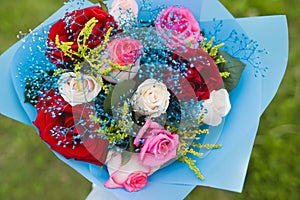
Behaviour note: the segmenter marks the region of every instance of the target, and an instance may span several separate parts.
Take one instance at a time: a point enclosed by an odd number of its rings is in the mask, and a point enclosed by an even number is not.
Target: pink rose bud
[[[124,186],[127,191],[132,192],[137,191],[141,189],[147,185],[148,181],[148,174],[144,172],[140,171],[136,172],[134,172],[130,174],[129,175],[124,183]]]

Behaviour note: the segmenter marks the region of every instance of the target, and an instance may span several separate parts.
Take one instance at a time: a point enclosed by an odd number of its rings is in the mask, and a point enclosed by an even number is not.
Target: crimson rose
[[[48,36],[48,48],[46,53],[50,60],[60,68],[68,68],[68,64],[71,64],[71,59],[62,52],[61,49],[57,48],[56,41],[57,34],[60,43],[67,42],[73,42],[71,48],[74,52],[78,52],[78,47],[77,40],[81,31],[84,27],[86,23],[94,17],[98,21],[92,31],[92,33],[88,39],[87,46],[92,49],[98,46],[103,40],[106,33],[110,27],[114,28],[113,33],[115,32],[118,27],[113,17],[106,12],[102,10],[99,6],[93,6],[80,10],[76,10],[70,13],[67,13],[66,16],[51,26]]]
[[[45,142],[49,144],[51,148],[68,159],[74,158],[75,160],[84,161],[99,165],[103,165],[105,161],[108,144],[106,140],[91,136],[100,126],[89,119],[89,115],[94,115],[94,110],[90,109],[89,104],[81,104],[73,107],[65,101],[59,94],[52,90],[41,95],[36,107],[38,112],[36,120],[32,123],[39,129],[39,135]]]
[[[193,92],[198,99],[199,100],[204,100],[209,99],[210,95],[210,91],[209,91],[207,86],[201,75],[197,69],[193,68],[188,68],[187,73],[186,71],[187,75],[186,78],[190,85],[189,87],[186,83],[182,82],[182,78],[181,80],[181,84],[180,84],[182,91],[184,91],[183,95],[184,94],[193,94]],[[179,94],[179,98],[180,96],[182,94]]]
[[[178,60],[181,68],[182,63],[185,63],[185,69],[181,69],[185,77],[190,84],[193,89],[195,94],[199,100],[205,100],[209,98],[212,91],[218,89],[222,86],[223,82],[222,77],[221,77],[217,66],[214,61],[212,57],[201,48],[197,49],[188,48],[187,46],[183,48],[178,48],[172,56],[173,60]],[[185,84],[181,84],[181,88],[184,92],[184,94],[192,94],[186,90],[190,90],[192,89]]]

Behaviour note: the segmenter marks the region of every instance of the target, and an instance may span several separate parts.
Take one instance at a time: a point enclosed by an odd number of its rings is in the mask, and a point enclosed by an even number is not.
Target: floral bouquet
[[[241,191],[260,116],[275,94],[284,72],[287,59],[287,29],[284,16],[240,19],[234,19],[218,1],[181,1],[115,0],[94,5],[86,1],[71,1],[8,51],[1,56],[1,63],[8,63],[2,81],[8,87],[0,94],[12,100],[7,108],[14,106],[18,109],[13,113],[5,108],[0,108],[3,113],[21,121],[33,124],[37,129],[39,135],[57,156],[98,186],[103,186],[114,193],[117,197],[130,198],[149,194],[147,198],[162,197],[181,199],[198,184],[235,191]],[[9,95],[10,90],[17,92]]]

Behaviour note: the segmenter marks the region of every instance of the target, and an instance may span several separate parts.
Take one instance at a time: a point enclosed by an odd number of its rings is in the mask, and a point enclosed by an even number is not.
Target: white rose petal
[[[205,100],[203,104],[204,108],[205,108],[205,112],[203,118],[204,123],[206,123],[208,125],[214,126],[218,126],[222,121],[222,117],[217,113],[215,111],[212,103],[209,98],[209,100]]]
[[[229,112],[231,108],[231,106],[228,91],[224,89],[222,89],[215,91],[217,90],[212,91],[210,99],[212,100],[216,112],[217,112],[223,117],[227,115]]]
[[[167,89],[166,85],[154,79],[148,79],[142,83],[137,89],[132,98],[132,102],[134,111],[139,114],[148,116],[153,117],[158,117],[162,114],[165,113],[169,105],[170,94]]]
[[[92,101],[99,93],[102,90],[101,85],[90,76],[82,74],[81,75],[80,77],[76,77],[76,74],[72,72],[67,72],[69,73],[63,73],[58,81],[59,88],[58,88],[61,95],[64,99],[66,101],[72,106]]]
[[[228,92],[224,89],[219,89],[221,90],[216,90],[212,91],[210,95],[210,99],[206,100],[203,102],[203,106],[205,110],[203,119],[204,123],[205,123],[212,126],[218,126],[222,121],[222,117],[225,117],[229,112],[231,108],[231,106]]]
[[[138,153],[132,153],[130,159],[126,164],[122,166],[122,160],[123,158],[121,153],[113,151],[114,150],[109,150],[107,154],[106,160],[105,163],[107,167],[109,174],[112,174],[119,170],[119,171],[129,174],[136,171],[148,171],[150,176],[152,174],[160,168],[160,166],[151,167],[143,165],[141,160],[140,159],[140,154]]]
[[[122,175],[126,175],[127,173],[127,177],[130,173],[137,171],[144,171],[149,172],[150,167],[145,167],[139,159],[139,154],[135,153],[132,153],[132,154],[129,161],[124,165],[122,165],[122,154],[111,150],[108,153],[106,161],[106,163],[109,174],[112,174],[117,171],[121,171],[121,173],[125,173]]]
[[[138,5],[136,1],[137,0],[115,0],[112,3],[110,11],[109,9],[109,14],[113,16],[115,20],[119,25],[123,25],[125,23],[129,23],[137,19],[138,11]]]

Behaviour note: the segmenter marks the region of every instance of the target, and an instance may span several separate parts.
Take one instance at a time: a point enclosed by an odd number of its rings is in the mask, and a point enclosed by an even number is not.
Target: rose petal
[[[122,155],[119,153],[111,153],[110,151],[109,155],[110,159],[108,160],[107,161],[107,166],[109,173],[114,182],[118,184],[123,184],[129,174],[136,171],[142,171],[146,173],[148,173],[152,170],[147,166],[145,166],[140,162],[139,158],[139,154],[135,153],[132,153],[130,159],[126,164],[122,166]]]
[[[115,183],[113,179],[110,177],[104,184],[105,187],[108,188],[123,188],[123,185]]]
[[[229,112],[231,108],[231,106],[228,91],[224,89],[219,89],[221,90],[213,91],[211,94],[211,99],[213,103],[215,111],[219,113],[221,117],[222,117],[226,116]]]
[[[203,120],[205,124],[213,126],[217,126],[222,123],[222,118],[220,114],[216,112],[215,111],[213,107],[213,104],[211,103],[205,103],[209,101],[205,101],[203,104],[204,107],[206,111],[203,117]]]

